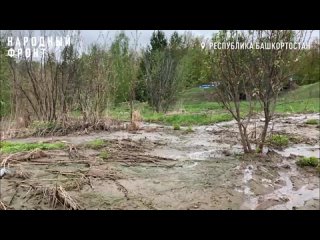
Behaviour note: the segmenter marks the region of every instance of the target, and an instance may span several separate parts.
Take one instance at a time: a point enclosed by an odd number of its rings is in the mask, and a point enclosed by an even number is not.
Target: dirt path
[[[11,164],[20,174],[13,177],[1,179],[1,200],[8,208],[19,209],[63,209],[69,206],[67,199],[60,196],[59,186],[63,187],[67,195],[83,209],[319,209],[319,177],[315,171],[296,167],[297,155],[319,157],[319,127],[305,124],[306,119],[319,118],[319,114],[305,114],[279,118],[270,127],[274,133],[288,134],[293,140],[287,149],[266,152],[265,154],[243,157],[241,147],[237,138],[237,129],[233,121],[206,126],[193,127],[194,132],[187,132],[185,127],[176,132],[170,127],[153,124],[144,124],[143,129],[133,133],[123,131],[94,133],[89,135],[41,138],[13,139],[20,142],[63,141],[78,146],[80,158],[70,160],[67,152],[62,150],[45,152],[47,156]],[[95,139],[105,139],[107,144],[103,149],[95,150],[85,148],[84,144]],[[105,159],[99,158],[101,151],[107,151],[109,156]],[[23,177],[22,173],[28,173],[28,177]],[[261,120],[257,125],[264,124]]]

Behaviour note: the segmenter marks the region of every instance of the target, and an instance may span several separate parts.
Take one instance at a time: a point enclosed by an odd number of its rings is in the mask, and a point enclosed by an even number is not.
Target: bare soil
[[[10,156],[2,154],[1,160],[7,169],[11,169],[15,173],[6,175],[0,181],[0,209],[253,209],[319,209],[319,175],[314,169],[297,167],[295,163],[301,156],[315,156],[319,158],[319,127],[305,124],[306,119],[319,118],[319,114],[304,114],[277,118],[270,126],[270,134],[284,134],[290,137],[290,145],[284,149],[274,149],[270,147],[262,154],[243,155],[239,142],[236,125],[233,121],[206,126],[193,127],[194,132],[187,132],[185,127],[176,132],[171,127],[145,123],[140,130],[134,132],[120,131],[108,132],[104,131],[82,135],[73,135],[38,138],[34,137],[9,140],[18,142],[64,141],[77,147],[75,158],[70,155],[69,149],[46,151],[35,151],[31,153],[21,153]],[[85,144],[94,139],[105,139],[105,145],[99,149],[91,149]],[[258,126],[264,122],[258,120]],[[103,158],[102,152],[107,153]]]

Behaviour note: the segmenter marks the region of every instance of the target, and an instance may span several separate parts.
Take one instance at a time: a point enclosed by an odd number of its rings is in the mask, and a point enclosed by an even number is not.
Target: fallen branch
[[[6,164],[8,160],[14,156],[16,154],[11,154],[3,160],[1,164],[1,166],[5,167]]]
[[[122,192],[125,196],[126,199],[129,200],[128,194],[128,190],[121,184],[116,180],[113,180],[114,182],[117,186],[118,190]]]
[[[0,210],[7,210],[7,208],[5,204],[0,200]]]
[[[46,153],[41,150],[37,150],[39,149],[32,151],[28,153],[24,156],[20,156],[20,158],[16,160],[27,160],[36,159],[45,157],[49,156]]]
[[[9,205],[11,205],[17,193],[17,185],[15,188],[15,191],[9,202]]]
[[[59,186],[59,187],[55,189],[55,195],[59,201],[63,203],[64,205],[65,206],[72,210],[80,210],[82,209],[80,205],[73,199],[71,197],[64,189],[62,186]]]
[[[4,167],[8,160],[19,161],[35,159],[40,158],[47,157],[48,155],[44,152],[41,150],[37,149],[30,152],[23,152],[12,154],[11,154],[2,161],[1,165]]]
[[[69,176],[67,175],[76,176],[82,177],[86,175],[82,173],[72,172],[63,172],[56,170],[46,170],[51,173],[60,175],[64,175]]]

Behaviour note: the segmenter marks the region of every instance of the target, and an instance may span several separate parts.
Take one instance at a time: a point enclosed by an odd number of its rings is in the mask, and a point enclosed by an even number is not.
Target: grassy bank
[[[144,121],[151,122],[157,122],[172,125],[178,124],[182,126],[197,125],[205,125],[220,122],[232,120],[232,116],[218,102],[210,101],[210,97],[213,91],[212,89],[206,89],[192,88],[180,94],[176,105],[171,108],[168,113],[156,113],[145,103],[135,103],[135,109],[140,112]],[[282,93],[279,98],[276,108],[276,113],[309,113],[320,112],[319,97],[319,83],[302,86],[297,89],[287,92]],[[123,103],[108,112],[108,115],[120,120],[130,120],[130,111],[129,104]],[[242,114],[245,115],[248,110],[248,102],[243,101],[241,106]]]
[[[61,149],[65,147],[65,144],[60,142],[56,143],[22,143],[4,142],[0,142],[0,153],[14,153],[18,152],[29,151],[37,149],[44,150],[54,150]]]

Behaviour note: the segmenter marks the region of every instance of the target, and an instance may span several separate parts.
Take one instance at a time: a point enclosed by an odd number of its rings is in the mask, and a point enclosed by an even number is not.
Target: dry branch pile
[[[162,157],[157,156],[149,155],[145,153],[147,149],[151,149],[152,143],[135,142],[130,139],[123,139],[121,140],[111,140],[107,145],[107,149],[110,154],[108,161],[112,161],[121,162],[127,165],[131,165],[145,163],[152,163],[158,165],[164,165],[165,167],[167,161],[173,161],[173,159]]]
[[[56,187],[53,191],[54,191],[54,195],[59,202],[63,204],[63,206],[70,210],[80,210],[83,208],[66,192],[62,186],[58,186],[60,187]]]
[[[85,151],[85,146],[77,146],[81,151],[81,159],[68,158],[68,149],[60,150],[51,150],[43,151],[38,149],[28,152],[23,152],[11,154],[3,157],[1,162],[2,166],[14,171],[14,175],[6,177],[6,190],[3,192],[6,197],[0,204],[1,209],[23,208],[30,209],[68,209],[73,210],[84,209],[71,194],[77,192],[80,194],[90,191],[95,191],[97,183],[101,181],[112,181],[128,201],[129,195],[127,188],[118,180],[126,178],[123,173],[110,166],[109,162],[121,162],[121,164],[132,165],[147,164],[152,167],[170,167],[173,165],[168,163],[171,159],[156,156],[148,155],[147,151],[152,149],[156,143],[145,141],[134,141],[130,139],[122,139],[120,140],[109,140],[101,150],[106,151],[106,158],[102,160],[96,155],[92,156]],[[76,146],[70,145],[75,149],[77,150]]]

